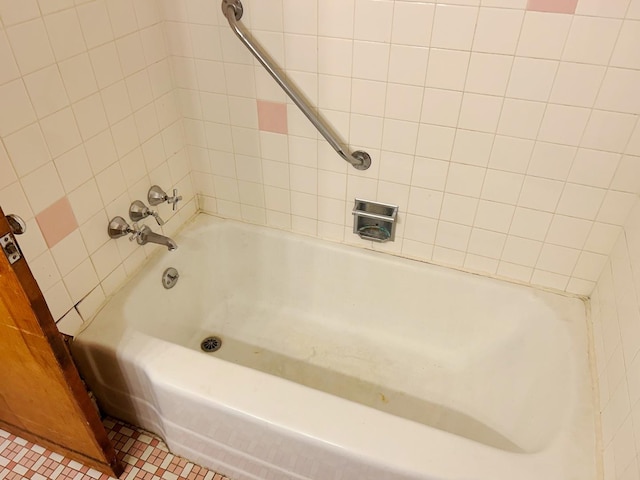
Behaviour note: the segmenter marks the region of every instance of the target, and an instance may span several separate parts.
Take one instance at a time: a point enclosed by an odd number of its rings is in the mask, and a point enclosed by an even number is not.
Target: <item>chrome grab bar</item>
[[[360,150],[352,153],[346,153],[334,134],[311,109],[305,99],[287,83],[286,78],[281,77],[274,63],[259,45],[250,40],[243,26],[237,22],[243,17],[243,7],[240,0],[222,0],[222,10],[232,29],[237,36],[263,66],[289,97],[299,108],[302,112],[314,125],[320,133],[340,156],[358,170],[367,170],[371,164],[371,158],[368,153]]]

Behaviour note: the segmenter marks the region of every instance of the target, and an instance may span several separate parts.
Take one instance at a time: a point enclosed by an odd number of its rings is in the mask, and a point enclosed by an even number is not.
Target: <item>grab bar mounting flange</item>
[[[244,9],[242,3],[238,0],[222,0],[222,8],[223,14],[226,19],[227,15],[228,8],[233,8],[235,13],[235,17],[236,21],[240,21],[244,13]]]

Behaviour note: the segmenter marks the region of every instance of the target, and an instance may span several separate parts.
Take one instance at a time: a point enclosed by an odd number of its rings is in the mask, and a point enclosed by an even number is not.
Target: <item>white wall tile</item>
[[[24,79],[26,87],[37,115],[41,118],[50,114],[66,106],[69,102],[57,66],[51,66],[25,76]]]
[[[548,104],[539,133],[538,138],[543,141],[568,145],[578,145],[588,121],[590,112],[589,109],[562,105]]]
[[[568,177],[568,181],[585,185],[604,188],[608,188],[615,173],[621,156],[616,154],[594,150],[579,149]]]
[[[524,181],[522,190],[519,198],[518,205],[543,211],[554,212],[563,190],[563,182],[552,180],[529,176],[527,176]]]
[[[325,36],[345,38],[352,38],[354,33],[354,24],[355,0],[325,0],[318,3],[318,35]]]
[[[469,50],[472,45],[478,13],[478,8],[473,7],[439,4],[436,7],[431,40],[431,46],[438,48],[443,48],[463,50]]]
[[[636,114],[640,113],[640,102],[633,93],[638,81],[640,81],[640,71],[614,68],[608,68],[596,101],[596,107],[606,110]]]
[[[456,134],[451,160],[457,163],[462,163],[481,166],[487,166],[493,144],[494,136],[491,134],[468,130],[459,129]]]
[[[455,133],[455,128],[443,127],[432,125],[420,124],[418,135],[418,140],[415,153],[420,156],[446,160],[450,159]]]
[[[502,260],[511,263],[527,267],[533,267],[536,263],[542,247],[542,242],[527,239],[509,235],[506,240],[502,256]]]
[[[545,240],[551,222],[553,218],[552,214],[545,212],[520,207],[516,207],[509,231],[510,235],[542,241]]]
[[[535,268],[531,279],[531,283],[558,290],[566,290],[569,278],[568,276],[536,269]]]
[[[640,19],[640,5],[639,0],[631,0],[628,9],[626,16],[628,18],[637,20]]]
[[[471,228],[467,226],[443,221],[439,221],[436,236],[435,245],[440,246],[447,245],[446,250],[456,250],[462,254],[460,260],[462,261],[464,254],[463,252],[467,249],[469,238],[470,238]],[[436,258],[436,250],[434,250],[434,258]],[[457,260],[456,262],[451,264],[457,264]]]
[[[463,93],[449,90],[426,88],[424,92],[421,116],[421,122],[452,127],[456,126],[457,124]]]
[[[468,269],[473,272],[474,271],[482,273],[486,273],[490,275],[495,275],[496,271],[498,268],[498,260],[491,258],[484,257],[479,255],[475,255],[468,253],[464,260],[464,267]]]
[[[87,259],[83,262],[69,274],[64,279],[64,283],[74,303],[79,301],[98,285],[99,281],[94,269],[89,259]]]
[[[82,54],[59,63],[58,65],[63,82],[70,100],[74,102],[86,97],[91,94],[97,91],[97,85],[91,64],[87,54]]]
[[[591,220],[595,219],[607,190],[575,184],[567,183],[565,187],[557,207],[557,213]]]
[[[21,177],[46,164],[51,158],[41,130],[38,124],[33,124],[28,127],[21,130],[9,136],[5,137],[4,142],[9,156],[17,174]]]
[[[620,226],[618,226],[596,222],[593,226],[586,243],[585,250],[592,252],[608,255],[611,251],[622,230]]]
[[[9,211],[15,212],[29,218],[33,216],[33,212],[30,206],[20,182],[15,182],[11,183],[0,191],[0,201],[2,201],[3,208]]]
[[[400,153],[413,154],[416,150],[416,145],[418,134],[419,125],[416,123],[398,120],[389,119],[384,121],[384,128],[382,142],[382,149]]]
[[[5,136],[26,126],[35,120],[36,116],[29,98],[23,83],[20,79],[0,86],[0,136]]]
[[[387,90],[385,114],[387,118],[417,122],[420,120],[421,110],[423,95],[423,89],[415,86],[405,85],[389,83]],[[335,95],[335,89],[332,89],[331,95]]]
[[[20,180],[34,212],[39,213],[59,199],[64,196],[64,191],[53,162],[48,162],[43,166],[25,176]]]
[[[159,3],[152,0],[134,0],[134,5],[136,16],[141,29],[159,22],[162,18],[161,17],[160,7]],[[170,12],[174,11],[170,8],[166,8],[172,3],[165,2],[162,6],[166,16],[166,19],[171,19]],[[172,4],[181,7],[183,12],[185,6],[177,3]],[[185,18],[184,16],[180,18]]]
[[[545,244],[542,249],[538,260],[536,264],[536,267],[546,271],[563,275],[569,276],[572,272],[577,262],[580,253],[578,250],[560,246],[548,244]]]
[[[509,204],[514,204],[517,202],[524,179],[524,176],[519,174],[489,169],[486,173],[482,190],[481,198],[498,202]]]
[[[354,38],[360,40],[365,40],[383,42],[389,42],[391,38],[394,2],[388,1],[356,0],[355,5],[354,28]],[[375,24],[376,28],[370,26]]]
[[[493,96],[468,93],[464,93],[463,98],[458,126],[460,128],[485,132],[492,133],[496,131],[502,108],[504,98]]]
[[[400,45],[391,45],[388,80],[389,82],[423,86],[425,82],[429,53],[428,48]]]
[[[562,59],[568,61],[605,65],[609,62],[610,57],[613,51],[620,27],[622,22],[619,20],[604,18],[585,16],[575,16],[573,20],[564,51],[562,55]]]
[[[569,174],[578,148],[569,146],[542,142],[536,142],[527,171],[528,174],[540,177],[558,180],[566,180]]]
[[[34,20],[11,27],[6,30],[16,60],[22,74],[30,73],[54,62],[54,56],[43,20],[39,18]]]
[[[603,255],[583,251],[581,254],[574,270],[573,275],[579,278],[588,280],[597,281],[607,261],[607,257]]]
[[[72,191],[87,181],[92,177],[92,171],[85,150],[83,146],[78,146],[65,154],[57,158],[54,162],[64,188],[67,193]]]
[[[558,70],[549,101],[554,103],[568,105],[587,107],[592,107],[594,103],[602,82],[606,68],[602,66],[590,65],[565,62],[561,62]]]
[[[615,152],[623,152],[632,134],[636,117],[632,115],[596,110],[593,110],[585,131],[581,144],[583,147]]]
[[[622,192],[608,191],[605,196],[599,211],[597,218],[598,221],[619,225],[624,225],[633,206],[637,198],[635,194],[633,194]]]
[[[429,55],[429,61],[426,79],[426,86],[430,87],[459,90],[463,91],[470,57],[470,52],[439,49],[431,48]]]
[[[3,68],[0,72],[0,84],[3,84],[11,80],[18,78],[20,74],[5,32],[0,30],[0,62],[3,66]]]
[[[626,12],[629,4],[629,0],[612,0],[608,1],[598,0],[581,0],[576,9],[576,13],[582,15],[587,15],[618,18],[624,18]]]
[[[640,158],[633,156],[625,155],[620,158],[617,170],[611,184],[611,189],[635,193],[640,193]]]
[[[108,86],[123,78],[123,76],[118,54],[114,42],[110,42],[94,49],[89,51],[90,58],[98,85],[101,88]]]
[[[55,57],[58,61],[66,59],[86,51],[86,46],[78,17],[75,9],[68,9],[46,16],[44,20]]]
[[[353,50],[353,67],[352,74],[354,78],[382,81],[386,81],[388,72],[388,67],[390,46],[386,43],[357,41],[354,41]]]
[[[535,139],[540,129],[545,113],[545,104],[540,102],[534,102],[530,101],[506,98],[503,105],[497,131],[500,134],[529,139]]]
[[[88,253],[86,249],[79,230],[76,230],[50,249],[59,271],[63,277],[69,273],[88,257]]]
[[[130,33],[138,29],[134,3],[127,0],[107,0],[106,3],[114,35],[116,38]]]
[[[452,163],[449,168],[445,190],[448,192],[474,197],[478,197],[480,194],[485,174],[485,169],[477,166]]]
[[[105,2],[102,0],[93,0],[95,1],[78,6],[77,10],[87,46],[91,48],[101,45],[111,40],[113,40],[114,36],[111,28],[111,24]]]
[[[53,157],[57,157],[73,148],[81,143],[81,137],[71,108],[66,108],[55,113],[41,120],[40,124],[50,152]]]
[[[318,30],[318,5],[317,0],[283,0],[284,26],[285,32],[294,33],[301,33],[310,35],[317,34]]]
[[[477,53],[472,53],[471,55],[465,90],[470,92],[501,96],[505,94],[513,61],[513,57],[504,55]]]
[[[323,37],[318,37],[318,72],[325,74],[351,76],[351,70],[353,50],[353,43],[351,40]]]
[[[534,146],[534,142],[530,140],[505,136],[496,135],[490,157],[489,167],[502,170],[518,173],[522,173],[526,172]]]
[[[569,30],[572,23],[571,16],[551,13],[528,11],[525,15],[516,52],[517,56],[552,59],[560,59]]]
[[[469,23],[464,12],[458,11],[456,15],[448,15],[432,4],[419,2],[393,2],[392,42],[396,44],[420,46],[425,47],[430,45],[443,47],[438,40],[444,41],[441,31],[442,22],[454,22],[461,28],[467,28],[461,35],[468,35]],[[368,28],[371,28],[372,23],[368,23]],[[434,15],[437,16],[434,22]],[[369,22],[369,17],[365,17]],[[432,24],[434,28],[432,33]]]
[[[546,237],[546,241],[553,244],[581,250],[585,244],[593,222],[581,219],[559,215],[554,215]]]
[[[529,100],[544,101],[548,100],[559,64],[557,61],[523,57],[517,56],[514,61],[507,90],[506,95],[510,97]]]
[[[10,25],[23,22],[37,17],[40,15],[37,0],[28,0],[17,2],[5,0],[0,3],[0,14],[3,18],[3,23],[6,25]]]
[[[611,60],[611,65],[619,67],[629,68],[640,69],[640,61],[637,54],[637,46],[640,41],[640,21],[635,21],[627,20],[623,23]]]
[[[482,52],[514,55],[516,49],[524,16],[524,11],[520,10],[511,10],[500,8],[482,8],[479,13],[473,43],[473,50]]]
[[[443,199],[440,215],[440,219],[449,222],[470,226],[473,224],[475,213],[477,207],[478,199],[476,198],[453,194],[445,193]]]

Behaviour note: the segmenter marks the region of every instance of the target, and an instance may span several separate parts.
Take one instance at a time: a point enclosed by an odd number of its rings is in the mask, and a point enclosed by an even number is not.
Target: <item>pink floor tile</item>
[[[119,458],[124,463],[125,471],[120,479],[151,480],[163,480],[167,478],[174,478],[178,480],[230,480],[226,477],[194,464],[185,459],[171,454],[162,440],[147,432],[114,419],[106,418],[103,422]],[[0,429],[0,479],[7,480],[114,480],[108,476],[24,440]]]

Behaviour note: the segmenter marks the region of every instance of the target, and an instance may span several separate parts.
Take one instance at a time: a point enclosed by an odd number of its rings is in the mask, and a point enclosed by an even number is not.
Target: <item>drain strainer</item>
[[[206,352],[210,353],[219,350],[222,345],[222,341],[219,337],[211,336],[204,339],[201,343],[201,349]]]

